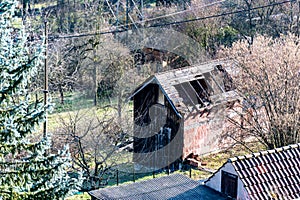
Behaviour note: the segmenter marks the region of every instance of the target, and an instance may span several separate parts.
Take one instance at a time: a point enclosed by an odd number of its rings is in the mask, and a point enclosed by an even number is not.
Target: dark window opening
[[[224,171],[222,171],[221,184],[221,192],[227,195],[232,198],[237,198],[237,193],[238,179],[237,175],[232,174]]]
[[[197,94],[197,99],[199,105],[200,103],[203,107],[205,104],[205,106],[209,104],[210,100],[209,102],[208,88],[204,79],[196,79],[198,80],[190,81],[190,83],[194,90]]]
[[[179,95],[183,102],[186,106],[191,106],[200,105],[200,107],[204,107],[208,105],[210,102],[208,88],[206,82],[203,78],[199,79],[198,79],[187,82],[185,82],[175,85],[174,86],[178,92]]]

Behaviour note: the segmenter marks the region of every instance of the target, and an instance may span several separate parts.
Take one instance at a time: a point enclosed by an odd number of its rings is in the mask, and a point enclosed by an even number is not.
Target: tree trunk
[[[59,7],[57,10],[58,14],[57,12],[58,22],[58,28],[59,32],[63,32],[64,26],[63,28],[65,17],[65,7],[64,3],[65,4],[64,0],[58,0],[57,3],[57,4]]]
[[[93,80],[94,86],[93,91],[94,95],[93,93],[94,101],[94,106],[97,106],[97,96],[98,82],[97,84],[98,80],[97,73],[96,56],[96,49],[95,51],[96,46],[93,46],[94,50],[93,51],[94,61],[93,66],[94,64],[93,73]]]
[[[94,65],[93,74],[93,84],[94,82],[93,94],[94,102],[94,106],[97,106],[97,86],[98,88],[97,79],[97,69],[96,65]]]
[[[58,86],[58,87],[60,95],[60,102],[63,106],[64,104],[64,93],[63,89],[61,85]]]
[[[122,122],[122,102],[123,104],[122,99],[122,93],[121,90],[118,94],[118,103],[117,107],[118,111],[118,122],[120,126]]]

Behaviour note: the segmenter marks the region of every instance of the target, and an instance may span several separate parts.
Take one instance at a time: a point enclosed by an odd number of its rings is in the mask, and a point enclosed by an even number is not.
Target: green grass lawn
[[[66,198],[66,200],[90,200],[91,198],[89,194],[85,192],[86,193],[83,193],[71,196]]]
[[[58,4],[56,3],[58,2],[54,1],[50,3],[48,2],[40,3],[36,3],[34,4],[34,8],[37,9],[46,8],[50,6],[54,6]]]
[[[52,113],[48,114],[48,128],[50,132],[55,130],[55,128],[61,126],[62,119],[65,120],[69,120],[77,114],[93,117],[97,116],[101,118],[103,116],[115,116],[117,111],[114,107],[116,107],[116,100],[111,100],[113,105],[109,105],[109,102],[104,101],[100,99],[97,106],[95,106],[92,98],[86,96],[86,95],[79,92],[73,93],[65,93],[64,104],[60,103],[59,95],[55,93],[51,94],[52,102],[54,106]],[[126,105],[126,110],[123,116],[127,115],[131,118],[133,110],[133,106],[131,102]]]

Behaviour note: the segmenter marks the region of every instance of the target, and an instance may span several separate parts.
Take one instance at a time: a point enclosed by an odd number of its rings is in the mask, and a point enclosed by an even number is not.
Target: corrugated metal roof
[[[159,200],[172,199],[177,200],[185,199],[194,200],[210,200],[212,199],[217,200],[221,200],[226,199],[217,192],[183,175],[179,174],[175,174],[166,176],[153,179],[120,186],[114,187],[105,188],[88,192],[91,196],[97,199],[101,199],[105,200],[107,199],[112,200],[116,199],[123,200],[130,200],[128,199],[141,200],[152,199]]]
[[[251,199],[271,199],[271,196],[278,197],[274,199],[293,199],[300,198],[300,143],[296,144],[283,147],[244,156],[240,156],[229,159],[229,162],[231,162],[244,185]]]

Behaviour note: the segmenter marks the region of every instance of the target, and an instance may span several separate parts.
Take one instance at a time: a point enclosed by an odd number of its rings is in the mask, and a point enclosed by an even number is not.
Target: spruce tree
[[[1,0],[0,3],[0,199],[58,199],[64,197],[71,190],[75,188],[78,181],[69,177],[67,171],[70,167],[70,157],[67,148],[55,154],[51,153],[51,138],[48,136],[41,137],[35,143],[31,138],[36,135],[36,129],[44,122],[47,109],[42,103],[37,103],[31,99],[30,88],[31,77],[36,76],[37,66],[42,58],[43,53],[41,49],[29,47],[24,29],[15,29],[12,25],[13,20],[15,20],[14,16],[16,1],[10,0]]]

